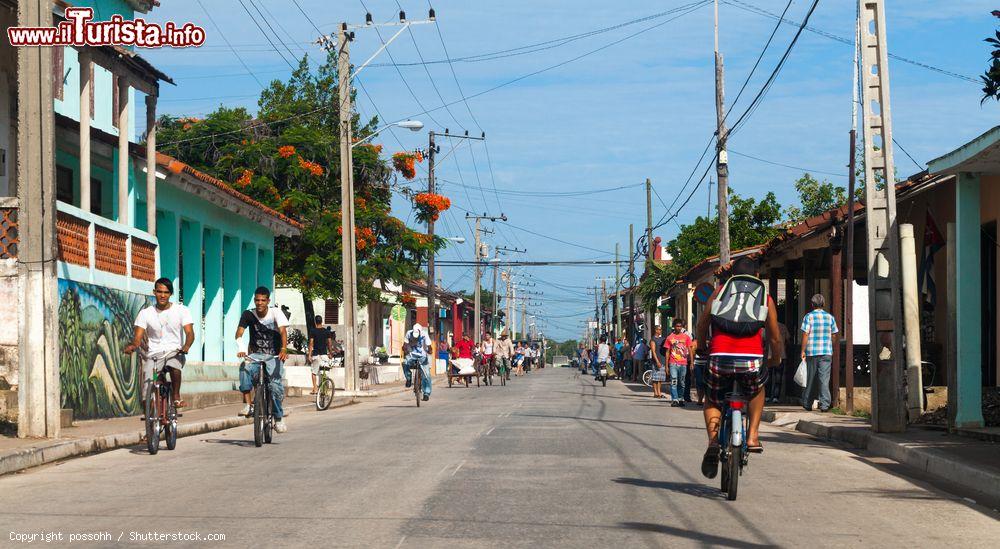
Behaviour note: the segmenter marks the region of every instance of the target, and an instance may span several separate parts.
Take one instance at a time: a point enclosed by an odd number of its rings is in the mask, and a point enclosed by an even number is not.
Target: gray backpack
[[[711,309],[711,318],[713,326],[724,333],[739,336],[746,336],[758,333],[763,327],[767,318],[768,310],[768,295],[767,286],[759,278],[749,275],[734,275],[725,284],[713,303]]]

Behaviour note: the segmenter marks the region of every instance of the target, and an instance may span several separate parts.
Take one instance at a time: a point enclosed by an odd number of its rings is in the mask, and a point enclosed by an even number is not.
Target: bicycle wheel
[[[501,382],[501,386],[505,386],[506,385],[507,373],[508,372],[506,368],[501,368],[499,374],[499,375]]]
[[[270,390],[264,392],[264,404],[265,410],[263,416],[263,434],[264,442],[268,444],[272,443],[272,437],[274,425],[273,409],[273,405],[271,397]]]
[[[413,370],[413,389],[415,397],[417,407],[420,407],[421,403],[421,390],[420,390],[422,379],[421,380],[422,373],[419,367]]]
[[[740,474],[740,466],[742,459],[742,446],[731,446],[728,458],[725,465],[723,473],[727,481],[724,490],[727,494],[727,499],[732,502],[737,498],[738,482]]]
[[[334,384],[332,378],[324,377],[319,386],[316,397],[316,407],[318,411],[326,410],[332,402],[335,392]]]
[[[173,450],[176,448],[177,438],[177,428],[176,409],[172,401],[168,406],[168,423],[164,426],[167,450]]]
[[[145,415],[147,448],[150,454],[154,455],[158,452],[160,432],[160,421],[158,407],[159,396],[156,391],[155,385],[150,381],[148,381],[145,393]]]
[[[643,373],[642,378],[642,380],[643,384],[650,388],[651,384],[652,370],[647,370]]]
[[[265,388],[259,385],[254,392],[254,417],[253,421],[254,425],[254,442],[256,447],[262,446],[263,442],[263,434],[265,417],[264,400]]]

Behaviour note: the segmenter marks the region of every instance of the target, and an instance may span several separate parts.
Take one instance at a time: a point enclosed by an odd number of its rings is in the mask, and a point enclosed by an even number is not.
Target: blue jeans
[[[831,400],[830,383],[832,360],[832,355],[817,355],[806,357],[807,372],[807,383],[802,395],[802,406],[808,409],[812,408],[812,395],[818,384],[818,397],[820,409],[825,411],[831,406]]]
[[[285,391],[281,377],[281,361],[276,357],[262,362],[266,365],[266,371],[269,377],[269,385],[271,390],[273,407],[273,414],[276,420],[280,420],[283,416],[282,402],[285,395]],[[240,366],[239,375],[239,390],[245,394],[251,391],[259,375],[261,361],[268,355],[251,354],[247,356],[249,360]]]
[[[685,395],[687,394],[685,384],[686,381],[687,365],[680,365],[671,363],[669,367],[670,373],[670,387],[671,399],[675,401],[679,400],[683,400]]]
[[[431,393],[431,381],[428,361],[427,357],[417,358],[419,357],[409,357],[403,364],[403,370],[405,378],[408,384],[412,382],[412,374],[411,369],[418,364],[421,371],[421,384],[424,396],[429,396]]]

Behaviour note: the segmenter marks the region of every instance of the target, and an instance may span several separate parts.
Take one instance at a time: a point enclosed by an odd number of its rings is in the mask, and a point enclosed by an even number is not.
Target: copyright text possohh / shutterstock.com
[[[92,46],[119,45],[149,48],[166,47],[190,47],[202,45],[206,40],[205,29],[190,22],[180,25],[169,21],[162,24],[150,23],[141,18],[127,20],[116,14],[107,21],[93,22],[93,8],[68,7],[65,11],[66,19],[54,27],[11,27],[7,29],[8,39],[12,46],[50,46],[59,45]]]
[[[69,533],[58,531],[36,531],[18,532],[10,531],[8,541],[21,544],[45,543],[106,542],[118,543],[131,542],[180,542],[225,541],[226,537],[224,533],[203,533],[195,531],[171,531],[167,532],[141,531],[119,531],[115,532],[107,531],[75,532]]]

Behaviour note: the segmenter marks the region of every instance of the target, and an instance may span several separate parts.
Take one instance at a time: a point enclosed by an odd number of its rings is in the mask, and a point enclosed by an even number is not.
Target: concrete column
[[[17,47],[17,148],[16,185],[20,207],[19,211],[18,310],[18,437],[58,437],[60,430],[60,395],[58,321],[58,286],[55,263],[55,224],[56,202],[54,120],[52,85],[52,47]],[[52,27],[51,2],[19,2],[17,25],[31,27]]]
[[[243,310],[242,291],[241,285],[242,243],[238,237],[226,236],[223,240],[223,279],[224,301],[224,324],[223,328],[224,350],[223,360],[230,361],[236,361],[237,347],[235,341],[235,335],[240,316]]]
[[[79,133],[79,160],[80,164],[79,181],[80,196],[79,207],[86,212],[91,212],[91,139],[90,135],[92,115],[90,103],[91,88],[93,84],[91,77],[91,55],[89,49],[83,48],[78,53],[80,76],[79,105],[80,116]]]
[[[157,95],[146,95],[146,123],[147,127],[146,134],[146,204],[147,232],[154,236],[157,234],[156,217],[156,112]]]
[[[982,379],[981,370],[982,352],[981,329],[982,300],[981,267],[980,179],[978,175],[960,173],[955,186],[956,194],[954,261],[955,275],[948,280],[955,284],[954,294],[955,298],[949,306],[955,308],[955,345],[956,366],[955,377],[949,380],[949,398],[953,390],[956,394],[955,407],[949,407],[949,411],[954,410],[952,425],[957,428],[977,428],[983,426],[982,407]]]
[[[462,341],[463,333],[463,328],[461,315],[458,302],[456,301],[452,306],[451,315],[452,313],[452,333],[453,331],[454,342]],[[493,314],[497,314],[495,310]]]
[[[158,250],[160,270],[160,276],[171,279],[174,284],[176,292],[179,287],[178,258],[179,230],[175,213],[160,211],[157,215],[157,224],[161,230],[158,236]]]
[[[838,337],[843,335],[844,317],[842,253],[842,246],[839,227],[837,231],[838,236],[831,241],[830,300],[830,311],[834,318],[839,331]],[[832,350],[832,362],[830,388],[831,394],[831,406],[839,406],[839,395],[841,368],[841,347],[838,340]]]
[[[919,292],[917,280],[917,264],[914,235],[914,228],[912,224],[901,224],[899,228],[900,232],[901,282],[905,347],[906,377],[907,388],[906,395],[908,416],[910,421],[916,420],[923,411],[922,379],[921,372],[921,357]]]
[[[274,263],[273,250],[264,248],[258,250],[257,269],[257,285],[269,288],[273,295],[274,287]]]
[[[203,345],[205,361],[219,362],[223,360],[223,337],[224,305],[223,282],[223,245],[221,231],[206,228],[204,232],[204,257],[205,315]]]
[[[241,281],[243,309],[248,309],[253,307],[254,292],[257,286],[257,246],[251,243],[243,243],[242,249],[241,270],[242,281]]]
[[[118,210],[118,222],[128,225],[130,223],[129,216],[129,174],[130,170],[129,153],[129,123],[128,119],[129,105],[129,87],[128,78],[123,75],[119,75],[117,92],[119,98],[118,102],[119,110],[117,114],[119,135],[118,140],[118,164],[117,168]]]
[[[202,228],[199,222],[184,219],[180,222],[180,245],[182,256],[182,278],[184,303],[190,310],[194,324],[195,342],[189,353],[189,359],[199,361],[203,359],[204,334],[202,328],[202,321],[204,310],[202,270],[202,261],[203,247]]]

